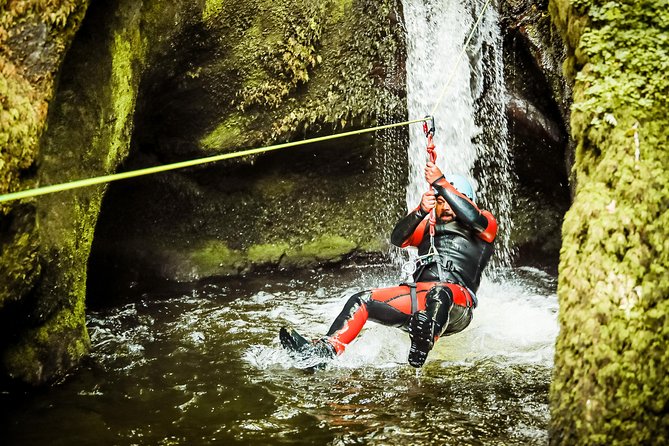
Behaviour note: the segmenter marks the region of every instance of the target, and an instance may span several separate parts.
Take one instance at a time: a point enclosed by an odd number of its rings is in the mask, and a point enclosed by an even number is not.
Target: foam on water
[[[471,364],[484,359],[493,359],[500,364],[535,363],[550,367],[553,359],[554,341],[557,334],[557,299],[554,289],[554,280],[539,270],[528,268],[522,271],[524,278],[512,273],[503,282],[484,279],[478,294],[479,302],[472,324],[464,332],[439,340],[427,361],[442,361],[444,366],[451,364]],[[250,316],[257,322],[278,327],[285,325],[295,328],[307,337],[317,338],[323,335],[346,302],[349,296],[368,287],[348,287],[342,290],[318,288],[317,292],[321,297],[275,295],[274,305],[280,306],[268,312],[274,320],[264,320],[269,316],[264,310]],[[400,330],[369,322],[355,341],[346,349],[345,353],[331,362],[330,367],[341,368],[373,367],[380,368],[405,366],[409,345],[408,335]],[[272,343],[252,345],[243,354],[244,359],[258,368],[269,368],[273,366],[292,367],[303,367],[310,364],[296,362],[283,351],[276,338]],[[387,284],[388,277],[375,281]]]
[[[218,438],[244,438],[266,444],[276,444],[268,439],[310,435],[320,444],[354,441],[383,445],[410,436],[414,445],[485,439],[493,444],[545,444],[548,415],[547,396],[557,324],[555,279],[531,268],[507,271],[504,280],[483,280],[473,323],[461,333],[439,340],[423,368],[417,371],[407,364],[408,336],[400,330],[369,322],[343,354],[315,375],[301,370],[310,364],[296,362],[281,347],[277,333],[282,325],[292,326],[307,337],[322,337],[350,295],[365,289],[397,284],[397,272],[380,264],[315,272],[299,280],[268,276],[235,284],[197,287],[192,293],[158,297],[145,296],[125,306],[90,311],[89,327],[94,347],[89,368],[49,398],[69,400],[76,394],[78,403],[46,412],[27,411],[19,425],[44,426],[68,416],[78,420],[73,426],[88,426],[79,417],[92,406],[107,424],[75,434],[87,438],[106,438],[108,444],[126,443],[155,444],[171,435],[178,435],[194,444],[217,444]],[[443,410],[451,415],[445,420]]]

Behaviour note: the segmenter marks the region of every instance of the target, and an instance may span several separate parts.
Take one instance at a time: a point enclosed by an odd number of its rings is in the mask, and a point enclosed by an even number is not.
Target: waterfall
[[[403,0],[407,47],[406,71],[407,75],[407,96],[409,119],[416,119],[434,112],[436,132],[434,139],[438,152],[437,164],[443,172],[469,175],[476,186],[479,206],[491,211],[498,221],[500,230],[492,263],[493,269],[510,265],[512,255],[509,242],[512,225],[510,214],[513,177],[507,143],[507,125],[504,110],[505,88],[503,82],[502,44],[495,5],[491,2],[484,10],[485,0]],[[406,199],[408,209],[415,209],[427,187],[422,171],[426,161],[426,138],[420,126],[411,126],[408,152],[409,172]],[[463,53],[464,44],[482,13],[484,14],[477,26],[472,38]]]

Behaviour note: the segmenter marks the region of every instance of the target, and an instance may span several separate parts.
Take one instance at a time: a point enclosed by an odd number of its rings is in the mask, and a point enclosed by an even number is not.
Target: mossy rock
[[[86,328],[83,300],[79,300],[74,309],[67,307],[61,309],[39,327],[30,329],[25,332],[18,343],[8,348],[2,355],[2,361],[10,377],[32,385],[49,383],[78,364],[81,359],[87,354],[90,348],[90,342]]]
[[[666,353],[669,340],[666,316],[669,312],[669,253],[666,230],[669,220],[666,205],[669,201],[669,166],[666,149],[669,145],[666,99],[669,83],[666,73],[666,52],[657,51],[657,42],[667,40],[669,12],[664,1],[650,0],[633,3],[559,0],[552,2],[552,15],[562,32],[570,50],[564,73],[574,81],[571,127],[576,146],[574,169],[575,199],[563,223],[558,286],[560,332],[557,339],[555,371],[551,387],[551,443],[556,444],[662,444],[667,442],[667,416],[660,408],[669,405],[669,357]]]
[[[347,255],[352,253],[357,246],[356,243],[341,236],[325,234],[317,239],[307,243],[295,249],[288,251],[282,260],[282,264],[293,266],[303,266],[317,264],[325,261],[334,262],[341,261]]]
[[[1,115],[0,139],[9,150],[0,152],[1,192],[107,174],[126,169],[358,128],[405,117],[402,35],[392,12],[399,4],[394,0],[352,2],[260,1],[254,3],[129,1],[111,2],[61,2],[56,6],[43,2],[26,10],[30,18],[3,15],[2,21],[22,36],[34,36],[46,25],[55,45],[47,64],[21,67],[6,54],[23,54],[29,47],[1,51],[0,90],[9,97],[9,108]],[[146,195],[128,194],[110,223],[117,226],[121,246],[141,241],[122,256],[141,263],[156,253],[154,264],[177,281],[238,274],[256,265],[286,264],[304,266],[339,260],[354,252],[371,233],[385,233],[402,208],[401,155],[407,133],[394,132],[395,145],[384,144],[389,133],[294,150],[288,156],[263,155],[128,184],[149,190]],[[3,264],[11,266],[0,271],[11,279],[0,302],[32,300],[12,336],[2,346],[5,368],[14,376],[36,385],[64,375],[89,346],[83,319],[88,277],[96,261],[89,258],[94,238],[103,238],[105,223],[99,221],[102,202],[114,198],[115,183],[34,199],[33,221],[2,238]],[[367,207],[381,189],[389,195],[381,212]],[[3,205],[0,226],[4,231],[14,210]],[[18,287],[18,278],[26,277],[25,286]],[[72,37],[87,12],[74,42]]]
[[[274,264],[278,264],[290,249],[290,245],[287,243],[275,243],[277,244],[268,243],[264,244],[254,245],[249,248],[247,254],[249,262],[254,265]]]

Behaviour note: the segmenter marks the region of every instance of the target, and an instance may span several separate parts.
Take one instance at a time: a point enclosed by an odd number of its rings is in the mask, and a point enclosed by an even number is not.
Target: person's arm
[[[436,198],[433,191],[429,191],[424,193],[419,206],[397,222],[392,232],[390,240],[392,244],[399,247],[418,246],[422,238],[427,221],[427,217],[436,203]]]
[[[433,186],[437,193],[445,199],[454,212],[457,221],[475,231],[481,239],[490,243],[494,240],[497,234],[497,223],[492,214],[488,211],[482,211],[468,198],[462,194],[452,185],[446,180],[438,167],[432,163],[428,163],[426,167],[426,179]]]

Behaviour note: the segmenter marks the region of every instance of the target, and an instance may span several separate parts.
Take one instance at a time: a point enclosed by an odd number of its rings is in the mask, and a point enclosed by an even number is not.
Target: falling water
[[[512,224],[510,217],[512,176],[506,138],[507,134],[503,100],[505,92],[503,81],[502,47],[497,14],[493,3],[485,3],[481,0],[404,0],[403,4],[407,37],[407,95],[409,118],[413,119],[433,114],[436,126],[437,164],[443,172],[469,175],[474,179],[481,207],[489,209],[496,217],[501,227],[493,266],[509,266],[511,258],[509,240]],[[426,161],[426,137],[419,126],[413,126],[410,131],[409,162],[409,179],[406,195],[408,209],[414,209],[427,187],[422,171]],[[469,44],[464,46],[471,32],[472,37]]]

